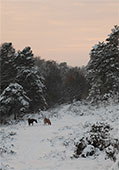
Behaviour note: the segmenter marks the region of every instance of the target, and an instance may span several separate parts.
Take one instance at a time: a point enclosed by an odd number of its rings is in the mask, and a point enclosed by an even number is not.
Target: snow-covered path
[[[109,159],[105,160],[104,153],[100,153],[97,158],[92,157],[75,159],[76,158],[72,158],[75,148],[74,142],[75,142],[82,138],[86,132],[90,129],[90,127],[93,123],[101,121],[110,123],[114,129],[111,135],[117,137],[119,136],[119,126],[118,128],[119,122],[119,108],[117,105],[106,107],[98,108],[86,106],[80,106],[79,104],[69,105],[61,106],[48,112],[43,112],[49,116],[52,123],[52,126],[44,125],[42,119],[38,119],[40,116],[37,114],[33,116],[38,120],[38,124],[34,124],[34,126],[28,126],[27,119],[15,125],[3,126],[2,125],[0,133],[1,141],[0,147],[7,149],[7,152],[2,154],[1,163],[2,170],[88,170],[108,170],[112,166],[113,162]]]

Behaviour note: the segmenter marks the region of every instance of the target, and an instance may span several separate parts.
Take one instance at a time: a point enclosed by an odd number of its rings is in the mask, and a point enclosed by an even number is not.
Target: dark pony
[[[28,121],[29,127],[31,123],[33,126],[33,122],[34,122],[38,123],[36,119],[30,119],[29,117]]]

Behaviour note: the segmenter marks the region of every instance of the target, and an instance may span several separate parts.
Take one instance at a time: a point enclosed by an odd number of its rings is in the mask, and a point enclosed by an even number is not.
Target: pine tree
[[[43,84],[42,80],[42,76],[39,76],[39,74],[37,68],[36,69],[32,51],[30,47],[27,47],[22,50],[23,51],[18,51],[15,58],[15,65],[17,72],[16,81],[21,85],[22,85],[27,95],[30,99],[30,107],[31,111],[34,111],[38,109],[38,108],[43,109],[45,109],[47,104],[46,104],[44,91],[45,87]]]
[[[42,82],[42,77],[39,76],[38,73],[37,69],[33,68],[29,69],[31,70],[27,69],[21,70],[17,76],[16,79],[19,84],[22,85],[27,95],[30,99],[30,110],[33,111],[40,109],[38,108],[42,109],[44,109],[48,106],[47,105],[45,98],[45,87],[43,83]]]
[[[107,42],[117,48],[119,47],[119,26],[117,25],[115,25],[113,29],[110,31],[112,31],[110,35],[109,33],[109,36],[106,40]]]
[[[106,40],[108,42],[104,43],[105,42],[100,43],[100,42],[96,45],[95,45],[91,51],[90,56],[90,60],[87,66],[87,78],[90,84],[90,88],[89,97],[90,98],[95,101],[105,99],[105,96],[109,96],[118,95],[119,93],[119,43],[118,45],[119,39],[119,27],[117,26],[115,26],[112,30],[112,32]],[[110,95],[105,95],[105,94],[109,94]]]
[[[27,97],[25,92],[22,86],[17,83],[10,83],[10,85],[5,89],[4,90],[1,95],[0,98],[1,107],[0,108],[0,115],[1,121],[10,116],[10,115],[14,115],[14,119],[18,119],[16,118],[18,117],[22,114],[26,112],[29,108],[29,103],[30,99]]]
[[[15,59],[14,66],[17,70],[26,69],[26,68],[29,69],[34,66],[34,61],[36,60],[34,60],[32,51],[30,47],[28,46],[29,47],[25,47],[22,51],[18,51],[15,56]]]
[[[12,81],[13,83],[16,76],[16,72],[14,66],[13,66],[15,54],[15,50],[12,46],[12,43],[5,43],[1,45],[0,50],[0,63],[1,67],[0,74],[1,81],[0,79],[1,85],[0,83],[1,90],[1,94],[2,92]]]

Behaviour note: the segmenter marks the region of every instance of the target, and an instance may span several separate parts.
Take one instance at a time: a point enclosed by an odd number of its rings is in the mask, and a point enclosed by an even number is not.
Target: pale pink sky
[[[15,49],[17,50],[22,49],[26,46],[31,46],[34,54],[38,55],[47,60],[55,60],[58,62],[66,62],[70,65],[75,66],[79,66],[86,65],[89,60],[89,53],[92,47],[99,41],[105,40],[107,36],[111,31],[114,25],[119,25],[119,0],[0,0],[1,12],[0,17],[1,31],[0,31],[2,39],[1,43],[6,42],[12,42]]]

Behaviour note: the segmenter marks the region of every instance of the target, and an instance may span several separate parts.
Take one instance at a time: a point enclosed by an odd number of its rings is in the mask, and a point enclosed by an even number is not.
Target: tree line
[[[1,105],[0,110],[0,114],[1,122],[8,117],[12,116],[13,114],[15,119],[20,116],[24,115],[26,113],[32,113],[40,110],[44,110],[54,106],[58,104],[69,103],[79,100],[88,100],[95,103],[99,101],[103,101],[108,99],[110,97],[119,99],[119,26],[115,25],[105,42],[100,42],[94,46],[91,50],[90,55],[90,59],[87,66],[79,67],[74,67],[68,66],[66,62],[58,64],[57,62],[53,61],[47,61],[39,57],[34,55],[30,47],[26,47],[22,50],[16,51],[11,43],[3,43],[0,47],[0,63],[1,67],[0,74],[1,82],[0,87],[0,101]]]

